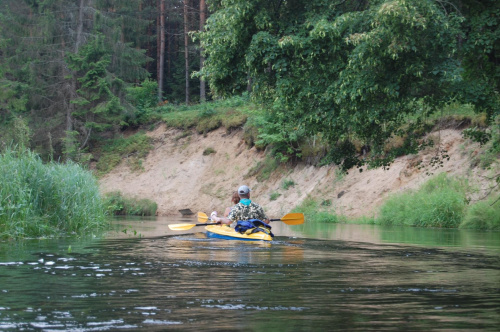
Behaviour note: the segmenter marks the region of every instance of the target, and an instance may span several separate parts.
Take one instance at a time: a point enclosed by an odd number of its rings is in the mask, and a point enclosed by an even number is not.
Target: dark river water
[[[172,330],[213,331],[500,331],[500,234],[457,230],[402,228],[386,228],[364,225],[307,224],[290,227],[278,221],[272,225],[276,238],[272,243],[260,243],[207,239],[201,226],[186,232],[174,232],[165,227],[169,223],[180,223],[179,219],[114,220],[112,230],[103,235],[82,239],[32,240],[13,242],[0,242],[0,331],[98,331],[129,330],[168,331]]]

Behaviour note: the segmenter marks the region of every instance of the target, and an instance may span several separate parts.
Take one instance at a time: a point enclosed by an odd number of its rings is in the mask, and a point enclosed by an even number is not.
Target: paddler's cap
[[[238,194],[242,195],[246,195],[250,193],[250,191],[251,191],[249,187],[245,185],[243,185],[238,188]]]

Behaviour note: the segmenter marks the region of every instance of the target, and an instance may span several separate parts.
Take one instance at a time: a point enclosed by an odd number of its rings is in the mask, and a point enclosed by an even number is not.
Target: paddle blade
[[[210,219],[209,218],[206,214],[202,212],[198,212],[197,217],[198,215],[198,221],[201,222],[206,222]]]
[[[183,230],[188,230],[198,225],[194,224],[172,224],[167,226],[172,230],[178,230],[176,231]]]
[[[288,214],[287,214],[280,219],[282,221],[286,224],[291,225],[296,225],[303,224],[304,222],[304,217],[303,213],[290,213]]]

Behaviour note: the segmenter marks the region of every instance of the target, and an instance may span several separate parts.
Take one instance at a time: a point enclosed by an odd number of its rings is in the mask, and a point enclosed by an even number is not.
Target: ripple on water
[[[147,319],[143,321],[144,324],[157,325],[178,325],[183,324],[182,322],[178,321],[173,321],[159,320]]]
[[[274,306],[260,306],[240,304],[217,304],[209,305],[211,304],[205,304],[200,306],[210,308],[216,308],[224,310],[249,310],[264,311],[268,310],[273,311],[301,311],[309,309],[305,307],[296,307]]]

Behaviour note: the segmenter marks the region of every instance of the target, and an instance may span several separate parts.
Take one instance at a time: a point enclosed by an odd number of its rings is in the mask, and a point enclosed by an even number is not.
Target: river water
[[[309,224],[289,226],[279,222],[273,223],[274,242],[260,243],[207,239],[201,226],[186,232],[175,232],[168,229],[168,223],[197,222],[193,219],[156,218],[114,220],[112,229],[103,235],[81,239],[33,240],[0,243],[0,331],[98,331],[129,330],[168,331],[172,330],[207,331],[448,331],[498,331],[500,324],[500,234],[454,230],[383,227],[364,225]]]

